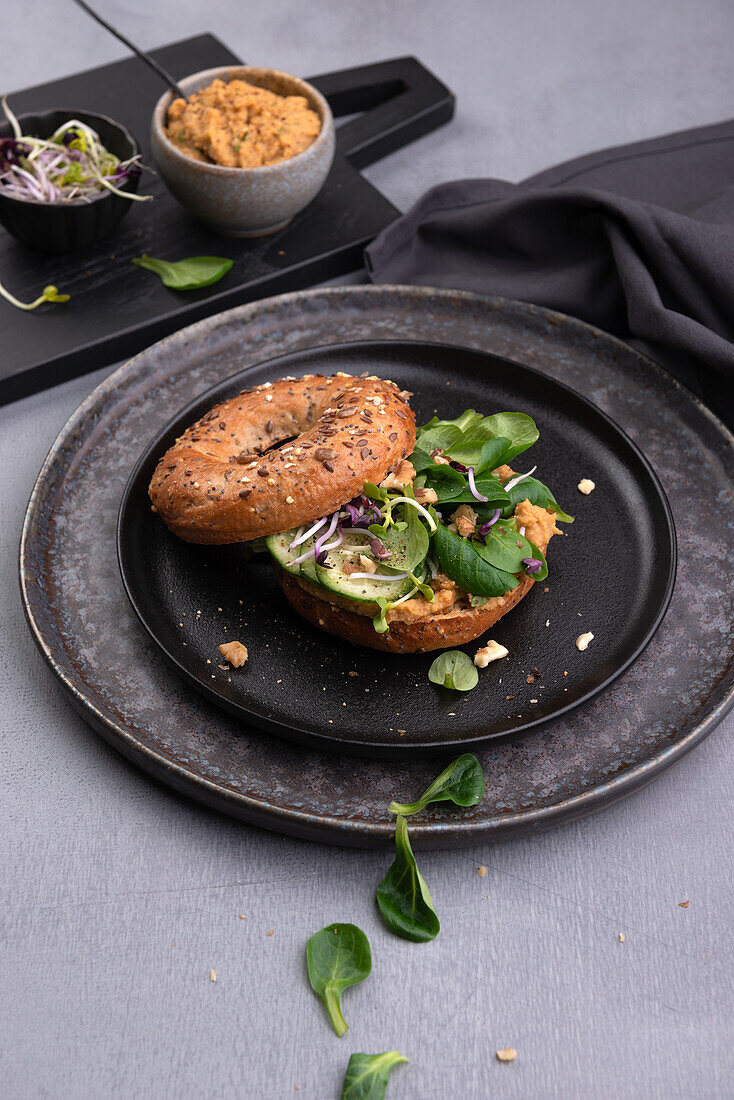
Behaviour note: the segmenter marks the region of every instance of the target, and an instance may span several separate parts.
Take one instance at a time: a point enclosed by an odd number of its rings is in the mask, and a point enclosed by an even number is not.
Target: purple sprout
[[[364,513],[362,509],[351,502],[344,506],[349,514],[351,524],[353,528],[367,528],[372,522],[372,518]]]
[[[20,163],[21,158],[29,155],[31,151],[30,146],[12,137],[0,138],[0,173],[7,171]]]
[[[375,523],[380,524],[382,521],[382,512],[372,500],[364,494],[361,493],[360,500],[364,508],[371,510],[373,514]]]
[[[486,504],[489,498],[479,493],[475,482],[474,473],[474,467],[468,467],[467,470],[468,481],[470,490],[475,499]]]
[[[498,520],[500,516],[500,509],[497,508],[490,519],[477,528],[477,532],[482,538],[486,538],[487,535],[492,527]]]
[[[526,567],[526,572],[529,574],[534,574],[541,571],[543,562],[538,559],[530,557],[522,559],[523,563]]]
[[[326,531],[317,538],[314,547],[314,554],[317,564],[324,564],[326,553],[324,549],[324,545],[333,535],[337,526],[339,513],[337,510],[332,516]],[[320,560],[322,553],[324,557],[324,561]]]
[[[377,561],[388,561],[392,555],[391,551],[386,547],[379,538],[376,537],[371,540],[370,545],[371,550]]]

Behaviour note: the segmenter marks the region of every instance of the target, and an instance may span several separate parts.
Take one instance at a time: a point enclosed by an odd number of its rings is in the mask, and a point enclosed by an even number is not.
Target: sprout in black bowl
[[[137,163],[140,153],[138,144],[126,128],[104,115],[56,108],[52,111],[9,118],[0,125],[0,223],[21,242],[39,250],[60,253],[80,251],[110,233],[121,221],[134,201],[143,201],[137,194],[140,171]],[[48,140],[55,135],[60,144],[57,158],[50,149],[43,150],[44,171],[24,172],[31,149],[27,139],[36,138]],[[100,139],[90,148],[85,138],[89,129]],[[82,125],[80,129],[67,125],[74,121]],[[63,175],[58,174],[59,163],[63,168]]]

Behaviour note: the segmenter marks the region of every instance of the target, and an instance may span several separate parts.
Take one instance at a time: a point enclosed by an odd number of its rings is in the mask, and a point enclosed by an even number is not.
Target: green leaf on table
[[[442,771],[417,800],[411,803],[399,803],[393,800],[388,808],[391,813],[407,816],[417,813],[433,802],[450,801],[459,806],[464,807],[475,805],[483,799],[485,791],[485,780],[481,766],[476,756],[466,753],[456,758]]]
[[[306,954],[309,979],[312,987],[325,1005],[327,1013],[338,1037],[344,1036],[348,1028],[341,1011],[340,998],[344,990],[365,980],[370,974],[372,965],[370,945],[365,933],[354,924],[332,924],[313,935],[308,941]]]
[[[393,863],[377,889],[376,898],[378,906],[387,926],[398,935],[414,942],[427,942],[434,939],[440,930],[440,923],[436,914],[428,887],[419,871],[410,845],[406,819],[402,816],[397,816],[395,837],[396,855]]]
[[[233,260],[224,258],[211,256],[197,256],[173,262],[154,258],[145,254],[141,257],[133,258],[132,262],[136,265],[157,274],[165,286],[172,289],[182,291],[198,289],[213,284],[223,277],[233,267]]]
[[[441,525],[437,529],[432,540],[434,553],[442,570],[464,592],[472,595],[489,597],[500,596],[517,587],[519,582],[511,572],[495,567],[477,552],[476,544],[458,535]]]
[[[431,664],[428,675],[430,681],[438,685],[452,690],[463,691],[470,691],[478,684],[478,672],[471,659],[467,654],[457,650],[444,650]]]
[[[391,1070],[399,1063],[408,1062],[408,1059],[397,1051],[390,1051],[384,1053],[371,1055],[360,1053],[352,1054],[347,1068],[340,1100],[383,1100]]]

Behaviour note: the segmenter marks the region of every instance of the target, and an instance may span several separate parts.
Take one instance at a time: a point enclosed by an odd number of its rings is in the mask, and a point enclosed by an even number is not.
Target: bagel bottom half
[[[482,607],[470,608],[451,608],[444,612],[410,622],[392,621],[388,632],[380,634],[375,631],[371,618],[345,609],[316,595],[312,586],[305,588],[295,577],[276,565],[277,580],[289,603],[304,618],[320,629],[343,638],[351,643],[394,653],[426,652],[463,645],[478,638],[520,602],[536,582],[526,574],[516,588],[500,599]]]

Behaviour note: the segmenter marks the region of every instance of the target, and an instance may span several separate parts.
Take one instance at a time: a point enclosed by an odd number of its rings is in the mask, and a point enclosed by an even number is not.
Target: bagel
[[[379,483],[412,452],[415,442],[415,417],[407,402],[410,395],[392,383],[373,376],[357,378],[340,372],[334,376],[312,375],[264,383],[217,405],[182,434],[160,460],[148,488],[153,507],[173,533],[185,541],[206,544],[224,544],[257,539],[317,520],[359,494],[367,482]]]
[[[388,615],[389,631],[377,634],[370,617],[377,611],[376,605],[363,604],[359,613],[351,609],[350,602],[330,594],[301,577],[296,577],[276,565],[276,575],[281,588],[291,606],[312,625],[355,644],[393,653],[418,653],[464,645],[478,638],[510,611],[529,593],[535,582],[529,575],[520,576],[518,585],[504,595],[490,599],[482,607],[471,607],[467,599],[460,599],[443,611],[434,611],[432,604],[425,600],[415,600],[419,612],[402,621],[397,611]],[[524,523],[533,523],[536,543],[544,555],[552,534],[560,533],[556,527],[554,514],[538,508],[525,499],[518,507],[516,513]]]
[[[469,410],[453,421],[433,420],[420,429],[417,448],[415,419],[405,390],[374,376],[355,377],[341,372],[330,377],[319,374],[267,382],[220,403],[184,431],[159,461],[148,488],[153,508],[175,535],[191,543],[222,544],[261,540],[272,559],[278,583],[293,609],[315,626],[352,643],[392,653],[426,652],[471,643],[517,606],[547,569],[544,559],[550,538],[558,532],[555,519],[571,522],[542,482],[528,480],[525,500],[506,494],[534,473],[516,474],[503,459],[528,448],[493,433],[495,419]],[[476,466],[486,480],[475,481],[474,469],[451,455],[484,454],[487,439],[498,466]],[[503,428],[513,432],[512,414],[504,414]],[[467,501],[491,504],[476,512]],[[445,452],[434,444],[445,439],[451,444]],[[478,568],[483,554],[492,569]],[[514,517],[505,504],[515,500]],[[440,526],[451,532],[436,536]]]

